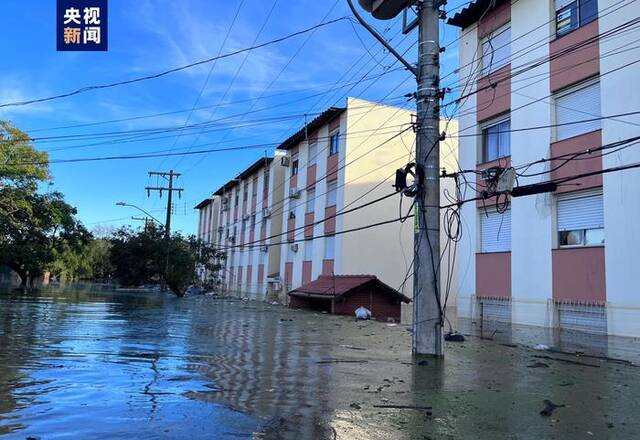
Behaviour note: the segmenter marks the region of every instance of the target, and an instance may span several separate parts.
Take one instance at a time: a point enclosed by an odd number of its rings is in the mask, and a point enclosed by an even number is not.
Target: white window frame
[[[554,6],[555,36],[558,38],[567,35],[576,30],[598,19],[598,11],[596,11],[596,16],[583,20],[582,11],[583,4],[587,1],[577,0],[554,0]],[[558,32],[558,16],[560,11],[567,10],[571,10],[575,3],[576,21],[576,26],[570,25],[566,30],[561,33]],[[559,3],[561,7],[557,7]],[[598,2],[602,0],[595,0]]]
[[[308,157],[307,166],[309,167],[316,164],[317,162],[317,148],[318,144],[317,140],[315,140],[310,143],[309,144],[308,153]]]
[[[297,151],[291,154],[291,177],[295,176],[299,174],[299,155]]]
[[[511,208],[509,208],[503,213],[498,212],[495,207],[481,207],[478,209],[479,219],[479,242],[480,253],[502,253],[511,251]],[[506,246],[500,247],[494,244],[490,244],[485,241],[484,225],[488,218],[487,216],[492,219],[498,219],[497,216],[500,216],[499,220],[502,222],[499,227],[500,233],[500,237],[507,237],[507,242]],[[494,241],[497,241],[498,236],[496,236]]]
[[[335,129],[329,133],[329,156],[332,156],[339,153],[340,145],[340,132],[339,128]],[[334,140],[335,138],[335,142],[334,144]],[[334,148],[335,145],[335,150]]]
[[[580,124],[571,124],[560,126],[558,124],[563,123],[558,116],[558,110],[562,109],[582,114],[577,120],[583,120],[592,119],[597,117],[601,117],[602,111],[602,104],[601,85],[598,76],[555,93],[553,97],[553,119],[556,126],[553,132],[554,143],[596,131],[602,128],[601,120],[593,121]],[[558,101],[582,90],[593,86],[598,86],[598,95],[600,107],[597,114],[591,112],[587,112],[570,108],[570,107],[559,104]],[[560,131],[565,127],[574,128],[578,126],[584,126],[588,127],[585,131],[581,131],[570,135],[561,135]]]
[[[555,217],[557,247],[560,249],[573,248],[596,247],[603,247],[606,243],[606,234],[604,220],[604,204],[602,187],[587,190],[561,194],[556,195],[555,202],[555,209],[556,219]],[[598,224],[591,227],[581,227],[573,229],[562,228],[559,221],[560,209],[560,202],[575,200],[584,199],[587,198],[600,198],[602,218]],[[580,243],[572,244],[562,244],[561,237],[563,233],[580,232]],[[602,231],[604,242],[598,243],[587,243],[587,233],[590,231]]]
[[[509,113],[485,122],[481,126],[481,142],[480,163],[492,162],[492,161],[511,156],[511,132],[507,133],[509,141],[509,154],[503,155],[498,154],[497,158],[488,159],[487,151],[486,146],[487,146],[486,141],[485,131],[495,126],[506,122],[511,121]]]
[[[481,43],[481,71],[483,76],[487,75],[496,71],[511,63],[511,23],[509,22],[482,38]],[[498,43],[497,47],[495,44],[496,37],[500,36],[506,32],[508,32],[508,45]],[[509,56],[503,58],[500,51],[506,47],[508,47]],[[502,58],[497,59],[495,58],[496,51]],[[492,51],[494,55],[492,60],[491,56]]]
[[[313,213],[315,210],[315,189],[308,189],[306,193],[307,199],[305,205],[305,212],[308,213]]]
[[[327,183],[326,200],[326,207],[329,208],[327,207],[337,206],[337,197],[338,193],[337,189],[337,180],[333,180],[335,181],[329,182]]]

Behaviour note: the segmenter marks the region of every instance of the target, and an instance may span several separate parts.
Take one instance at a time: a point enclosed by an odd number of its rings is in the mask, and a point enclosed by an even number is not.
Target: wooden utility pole
[[[158,172],[152,171],[148,173],[150,177],[155,176],[159,177],[167,181],[168,186],[145,187],[148,197],[150,197],[151,193],[157,191],[162,199],[163,192],[167,191],[167,202],[166,219],[164,227],[164,236],[166,249],[165,266],[165,281],[169,268],[169,245],[171,230],[171,223],[172,207],[173,193],[177,192],[180,198],[184,189],[182,188],[174,188],[174,178],[180,177],[181,173],[174,173],[172,169],[168,172]],[[163,291],[167,287],[163,284]]]

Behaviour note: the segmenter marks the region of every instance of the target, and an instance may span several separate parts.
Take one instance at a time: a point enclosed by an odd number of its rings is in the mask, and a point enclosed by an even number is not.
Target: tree
[[[111,242],[105,239],[92,237],[84,246],[73,248],[65,243],[56,250],[56,258],[51,267],[51,272],[68,281],[79,280],[99,281],[103,282],[109,279],[113,270],[110,259]]]
[[[61,193],[57,192],[45,194],[40,194],[26,190],[19,190],[14,193],[16,204],[11,215],[11,221],[0,221],[0,264],[4,264],[12,269],[20,276],[22,287],[32,286],[35,278],[40,276],[46,270],[52,269],[56,260],[66,251],[78,252],[90,241],[90,234],[75,217],[77,210],[66,203]]]
[[[129,228],[122,228],[115,233],[111,241],[111,262],[114,268],[114,277],[122,284],[135,286],[150,283],[158,283],[163,277],[173,293],[180,297],[184,296],[187,288],[196,281],[196,267],[204,267],[211,271],[217,270],[219,266],[217,262],[224,256],[221,252],[193,236],[185,237],[178,233],[174,233],[167,242],[164,238],[164,233],[161,227],[151,224],[143,230],[134,231]],[[167,252],[169,256],[167,267]]]
[[[29,136],[9,123],[0,120],[0,217],[7,221],[12,220],[14,212],[24,207],[24,192],[32,192],[36,191],[38,183],[49,180],[48,157],[47,153],[38,151],[31,145]]]

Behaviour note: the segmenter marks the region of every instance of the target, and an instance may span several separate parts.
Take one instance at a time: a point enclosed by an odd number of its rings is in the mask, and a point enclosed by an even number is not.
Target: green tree
[[[183,297],[188,287],[196,282],[196,269],[201,266],[211,271],[219,269],[219,262],[223,255],[220,251],[193,236],[185,237],[179,233],[174,233],[167,242],[164,238],[164,232],[162,228],[155,225],[150,225],[143,230],[134,231],[129,228],[122,228],[115,233],[111,241],[111,260],[114,270],[113,275],[122,285],[137,286],[150,283],[158,283],[163,277],[172,292],[178,296]]]
[[[0,222],[0,264],[4,264],[14,270],[21,278],[22,286],[32,286],[34,280],[48,270],[54,269],[54,263],[66,252],[80,252],[90,239],[90,234],[75,217],[77,210],[66,203],[61,193],[57,192],[42,194],[24,190],[17,192],[16,204],[11,215],[11,221]]]
[[[0,218],[7,222],[13,219],[13,214],[19,210],[25,208],[24,192],[35,192],[39,183],[50,179],[47,153],[38,151],[32,146],[29,136],[9,123],[0,120]]]

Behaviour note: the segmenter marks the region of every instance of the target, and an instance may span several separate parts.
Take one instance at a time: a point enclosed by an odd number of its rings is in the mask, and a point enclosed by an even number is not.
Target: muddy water
[[[539,358],[541,352],[470,338],[463,344],[450,344],[445,362],[419,363],[408,355],[410,335],[405,327],[373,322],[357,323],[347,318],[287,310],[278,306],[204,297],[178,299],[156,294],[94,293],[83,291],[58,291],[33,294],[0,293],[0,437],[21,439],[98,438],[157,438],[222,439],[251,438],[336,439],[529,439],[640,438],[640,369],[631,365],[544,353],[553,359]],[[544,398],[561,405],[550,418],[539,415]]]

